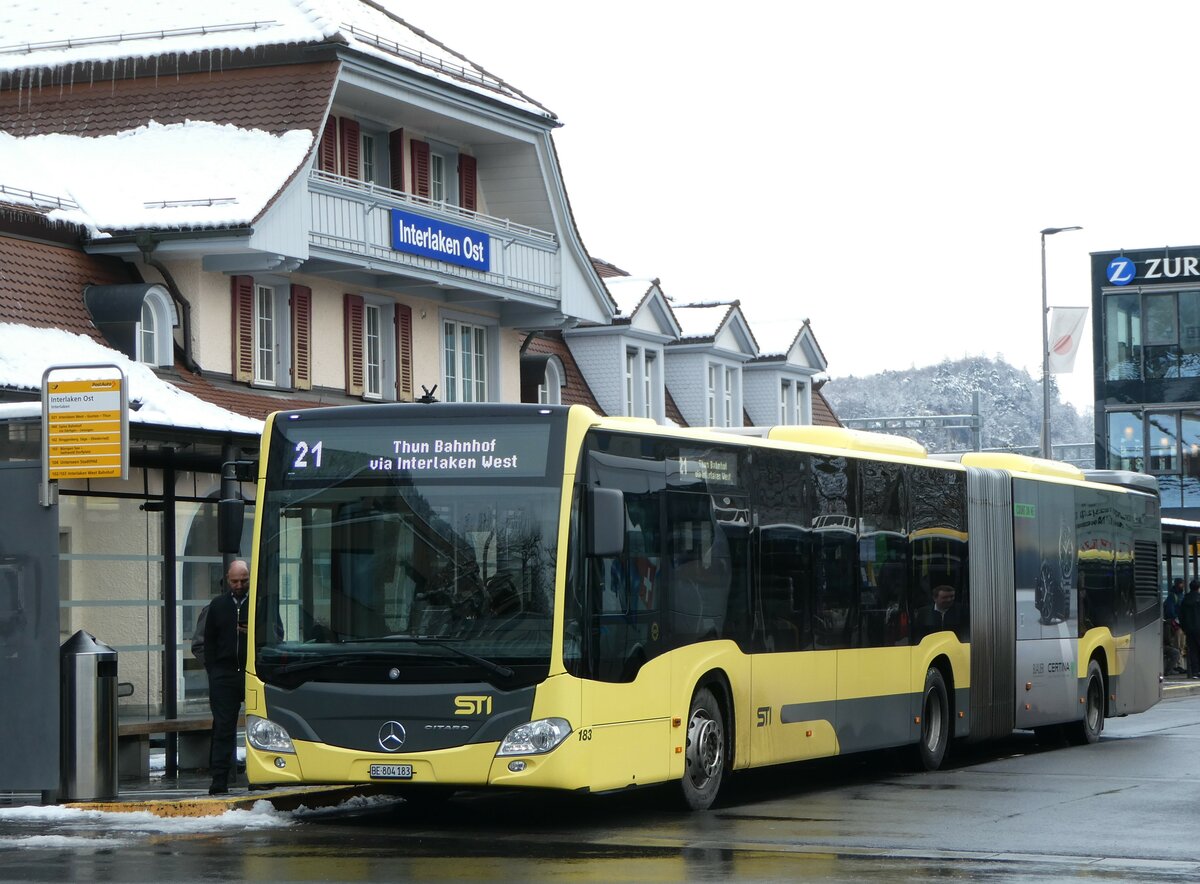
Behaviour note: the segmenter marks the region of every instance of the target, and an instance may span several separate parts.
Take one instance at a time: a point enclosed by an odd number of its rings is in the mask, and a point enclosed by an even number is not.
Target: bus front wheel
[[[948,745],[951,725],[948,696],[944,678],[940,670],[932,666],[927,672],[922,701],[918,753],[920,766],[926,770],[935,770],[939,769],[945,757]]]
[[[1098,662],[1093,660],[1089,663],[1084,700],[1084,716],[1082,720],[1070,723],[1066,728],[1067,740],[1074,745],[1083,745],[1097,742],[1103,729],[1105,710],[1105,689],[1103,676]]]
[[[693,811],[707,810],[715,799],[723,778],[726,758],[726,743],[724,718],[720,707],[709,688],[700,688],[693,697],[687,723],[685,753],[685,768],[682,781],[682,793],[686,806]]]

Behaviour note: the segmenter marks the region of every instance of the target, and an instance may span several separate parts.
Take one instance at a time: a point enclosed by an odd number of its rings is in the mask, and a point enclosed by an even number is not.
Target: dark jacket
[[[1163,617],[1167,620],[1177,620],[1179,616],[1179,605],[1182,603],[1183,593],[1169,590],[1165,599],[1163,609]]]
[[[1179,616],[1180,624],[1184,631],[1193,635],[1200,634],[1200,591],[1190,591],[1179,605]]]
[[[237,630],[237,622],[246,623],[249,610],[248,595],[243,595],[240,608],[230,592],[224,592],[211,602],[205,626],[205,666],[207,670],[218,669],[244,671],[247,658],[246,635]]]

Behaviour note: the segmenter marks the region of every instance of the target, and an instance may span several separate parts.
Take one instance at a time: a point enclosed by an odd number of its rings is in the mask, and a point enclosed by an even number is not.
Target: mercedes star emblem
[[[378,743],[385,752],[396,752],[400,750],[404,742],[406,735],[405,728],[398,722],[391,720],[382,725],[378,733]]]

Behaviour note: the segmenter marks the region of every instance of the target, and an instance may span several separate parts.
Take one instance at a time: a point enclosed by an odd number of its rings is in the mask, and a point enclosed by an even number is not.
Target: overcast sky
[[[1090,304],[1089,251],[1200,243],[1200,213],[1194,209],[1198,170],[1195,41],[1200,31],[1200,4],[1181,2],[884,2],[667,2],[616,0],[593,4],[522,0],[413,5],[392,0],[399,14],[548,106],[564,124],[554,135],[578,226],[589,252],[639,275],[656,276],[676,301],[739,298],[757,334],[773,343],[776,329],[810,318],[833,377],[932,364],[948,357],[999,354],[1041,376],[1040,229],[1080,225],[1086,229],[1046,239],[1050,305]],[[1091,405],[1090,335],[1073,374],[1058,376],[1067,400]]]

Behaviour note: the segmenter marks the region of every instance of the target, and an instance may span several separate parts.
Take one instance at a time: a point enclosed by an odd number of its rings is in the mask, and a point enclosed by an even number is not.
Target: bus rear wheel
[[[719,790],[723,777],[726,759],[726,742],[724,718],[720,707],[709,688],[701,688],[693,695],[687,723],[685,753],[685,768],[681,784],[684,802],[689,809],[697,811],[706,810],[711,806]]]
[[[1069,742],[1074,745],[1083,745],[1097,742],[1103,729],[1105,709],[1105,689],[1103,675],[1097,661],[1093,660],[1089,663],[1084,700],[1084,716],[1082,720],[1070,723],[1066,727],[1066,734]]]
[[[944,678],[940,670],[932,666],[927,672],[921,705],[920,738],[918,745],[918,759],[921,767],[926,770],[938,770],[942,764],[948,747],[951,723],[948,696]]]

